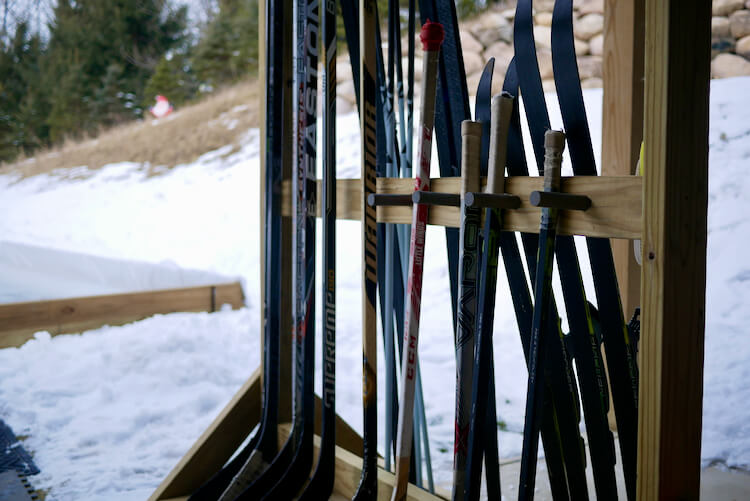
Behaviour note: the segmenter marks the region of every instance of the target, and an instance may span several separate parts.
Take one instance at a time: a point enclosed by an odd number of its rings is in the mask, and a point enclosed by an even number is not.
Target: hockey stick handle
[[[418,150],[418,162],[417,175],[415,179],[415,190],[429,190],[429,179],[432,142],[432,135],[434,124],[435,101],[436,97],[439,55],[440,47],[444,38],[444,30],[442,24],[428,21],[423,25],[420,35],[422,41],[424,53],[423,63],[422,94],[423,98],[420,107],[420,130]]]
[[[461,199],[465,198],[467,193],[479,191],[480,183],[480,161],[482,130],[482,123],[470,120],[464,120],[461,125],[462,145],[461,172]]]
[[[561,170],[562,158],[565,142],[565,136],[563,132],[552,130],[545,131],[544,142],[545,153],[544,158],[544,192],[559,192],[561,183]]]
[[[504,91],[499,95],[493,98],[491,106],[491,121],[488,177],[485,192],[495,194],[502,194],[505,190],[505,170],[507,154],[507,141],[511,118],[513,110],[513,96],[509,93]]]

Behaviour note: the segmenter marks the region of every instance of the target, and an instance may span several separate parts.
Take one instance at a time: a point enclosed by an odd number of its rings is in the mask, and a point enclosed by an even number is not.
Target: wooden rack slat
[[[616,176],[596,177],[577,176],[562,178],[562,192],[586,195],[592,200],[592,207],[586,211],[562,211],[558,234],[631,239],[641,239],[642,213],[642,178],[635,176]],[[506,192],[519,196],[522,201],[521,208],[504,212],[504,230],[538,233],[541,211],[529,204],[529,195],[532,191],[542,189],[542,177],[508,177],[506,183]],[[361,183],[359,179],[339,179],[337,183],[337,219],[360,220]],[[430,210],[429,224],[453,227],[459,227],[459,209],[454,207],[435,207]],[[411,207],[377,207],[377,221],[385,223],[410,223],[412,216]],[[414,180],[401,178],[377,178],[377,193],[412,193]],[[460,193],[460,178],[436,178],[431,180],[431,190],[437,192]],[[283,215],[291,216],[290,182],[285,182],[283,189]],[[317,188],[320,194],[320,182]]]

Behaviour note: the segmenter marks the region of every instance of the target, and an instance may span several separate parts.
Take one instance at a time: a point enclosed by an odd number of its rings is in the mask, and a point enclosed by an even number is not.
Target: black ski
[[[587,237],[586,240],[600,316],[600,324],[607,353],[607,359],[613,398],[627,494],[631,501],[636,498],[636,478],[638,406],[638,370],[634,343],[630,338],[622,308],[609,239]],[[574,175],[597,175],[596,167],[582,94],[574,46],[571,0],[557,0],[554,7],[552,29],[552,55],[554,75],[563,122],[565,126]],[[594,445],[593,436],[589,444]]]
[[[323,262],[324,272],[321,297],[323,302],[322,377],[322,415],[319,458],[315,471],[300,499],[313,501],[330,497],[333,489],[335,469],[335,431],[336,413],[335,406],[336,300],[336,123],[336,116],[336,0],[331,0],[325,3],[322,16],[323,66],[323,115],[322,119],[324,148],[322,193],[323,211]]]
[[[531,0],[518,0],[514,25],[514,37],[515,59],[535,156],[539,173],[543,175],[544,157],[544,135],[550,125],[537,62],[533,31],[533,21]],[[585,450],[579,430],[580,413],[578,409],[579,399],[570,361],[556,312],[548,316],[550,321],[558,325],[559,340],[549,343],[556,352],[558,344],[563,357],[553,356],[553,363],[559,366],[559,374],[565,375],[568,391],[564,391],[561,387],[553,392],[558,418],[570,496],[574,499],[589,499],[585,473]],[[556,242],[556,251],[565,301],[575,300],[566,304],[569,325],[573,331],[589,329],[591,324],[578,264],[577,254],[573,237],[560,235]],[[527,253],[527,262],[531,276],[535,276],[536,261]],[[563,412],[563,408],[572,407],[576,409],[575,416]],[[560,386],[560,378],[552,378],[551,384]]]
[[[545,378],[544,362],[547,344],[555,341],[549,337],[557,334],[549,318],[556,320],[556,312],[552,306],[552,284],[553,266],[558,217],[558,208],[543,208],[542,212],[539,239],[539,247],[534,285],[534,302],[529,362],[529,372],[521,467],[521,479],[519,489],[519,501],[533,500],[535,483],[539,434],[542,418]],[[545,135],[544,192],[560,192],[560,173],[565,137],[563,133],[556,131],[547,131]]]

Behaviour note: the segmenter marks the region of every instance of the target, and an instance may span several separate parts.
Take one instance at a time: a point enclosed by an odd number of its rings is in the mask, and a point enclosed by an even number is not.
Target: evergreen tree
[[[68,134],[95,133],[101,124],[109,125],[137,117],[142,113],[139,103],[143,102],[145,85],[166,51],[183,43],[186,20],[186,8],[171,9],[168,0],[59,0],[54,12],[56,18],[50,27],[50,38],[46,61],[46,76],[53,91],[51,95],[51,109],[48,121],[51,140],[56,141]]]

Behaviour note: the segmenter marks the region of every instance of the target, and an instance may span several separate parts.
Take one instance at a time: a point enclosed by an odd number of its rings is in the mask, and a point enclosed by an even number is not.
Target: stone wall
[[[475,93],[484,65],[490,57],[495,57],[495,71],[493,81],[493,94],[500,92],[505,70],[513,55],[512,41],[515,1],[509,0],[495,5],[478,15],[461,22],[461,40],[468,86],[471,96]],[[713,0],[712,11],[712,55],[711,72],[712,78],[724,78],[733,76],[750,75],[750,0]],[[574,0],[574,22],[575,46],[582,86],[586,88],[602,88],[603,17],[604,0]],[[553,0],[535,0],[534,31],[540,71],[545,91],[554,91],[550,44]],[[355,99],[348,56],[340,58],[338,68],[338,108],[344,112],[355,109]],[[421,65],[415,64],[415,77],[419,83]],[[418,42],[417,64],[421,56]],[[419,85],[415,86],[415,95],[419,95]],[[406,51],[406,38],[401,45]],[[406,58],[402,65],[406,73]]]

